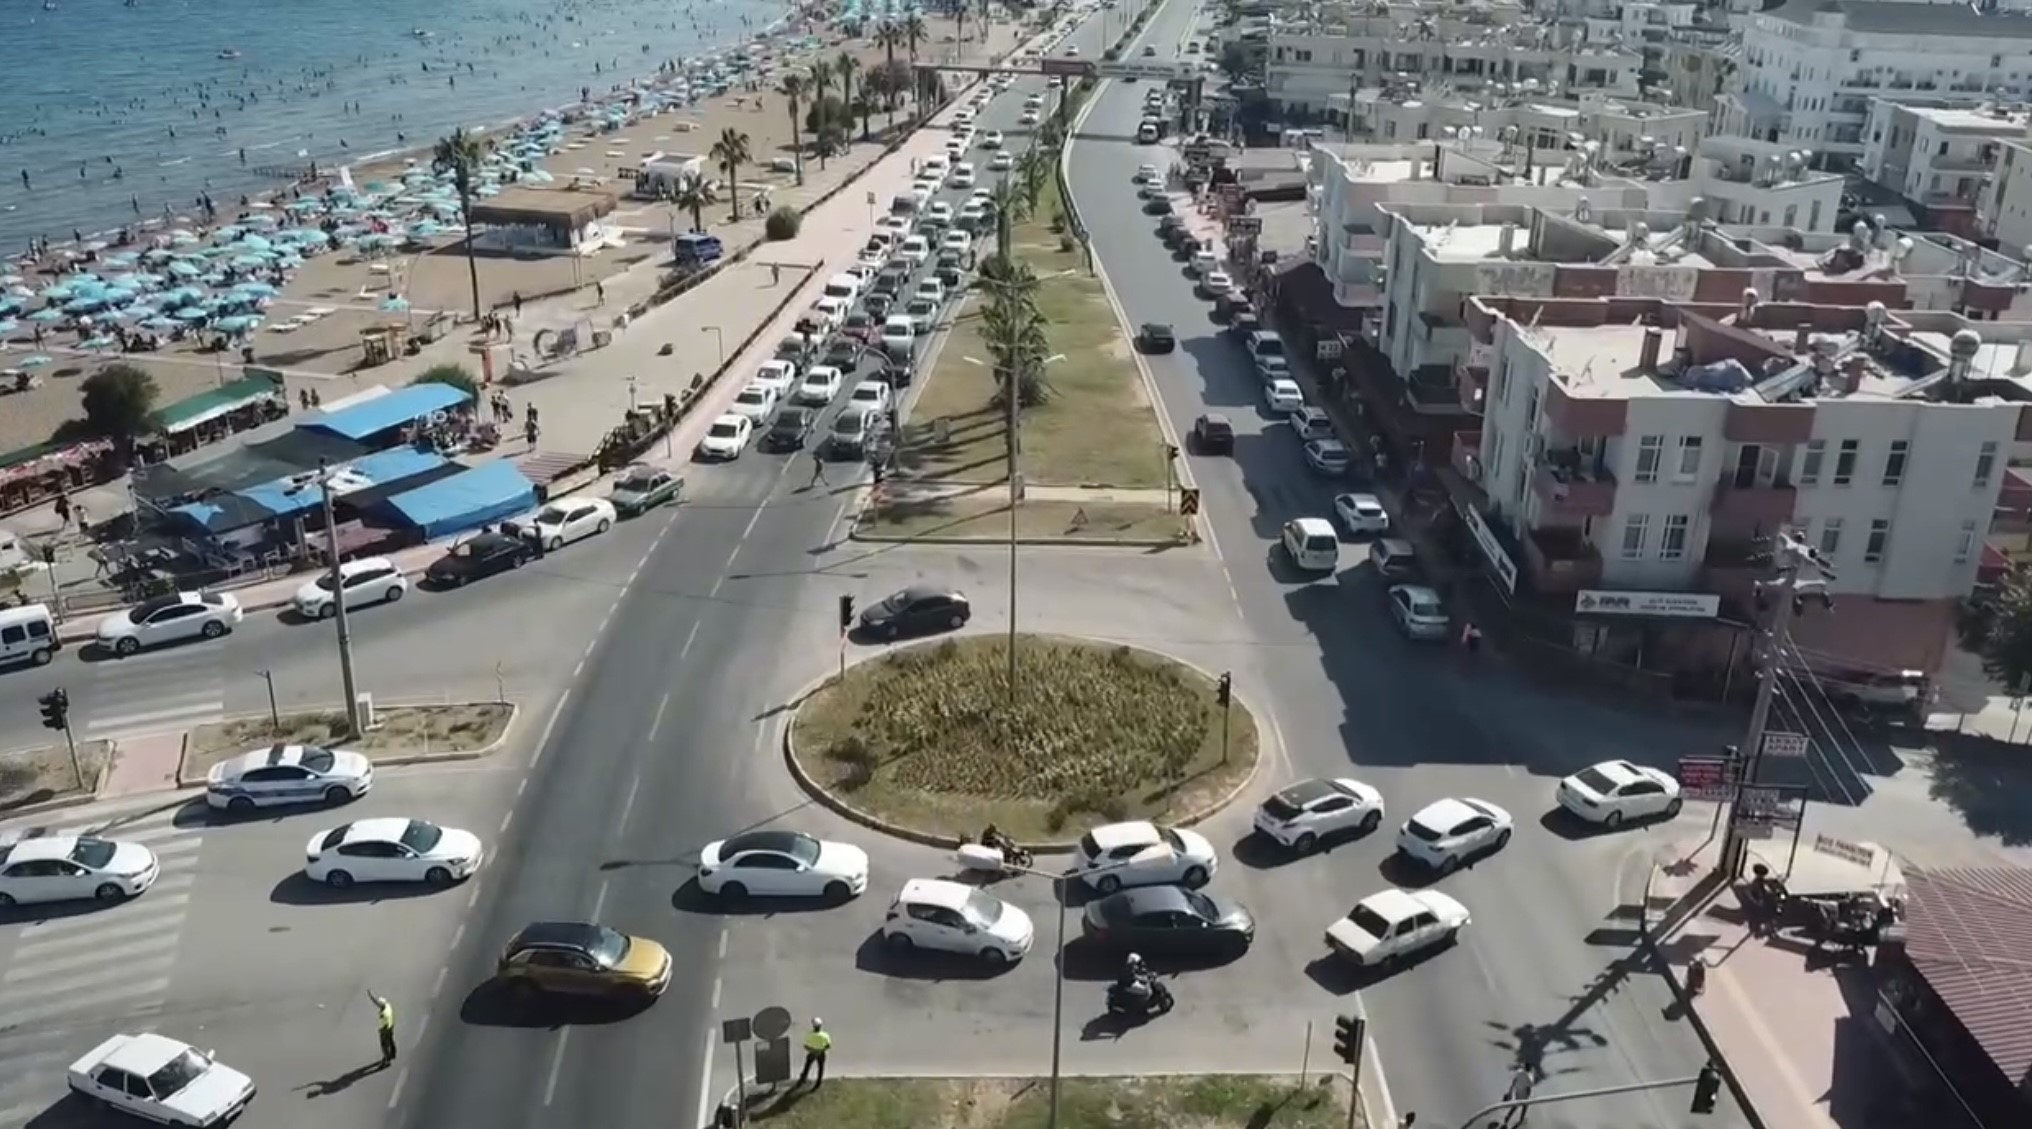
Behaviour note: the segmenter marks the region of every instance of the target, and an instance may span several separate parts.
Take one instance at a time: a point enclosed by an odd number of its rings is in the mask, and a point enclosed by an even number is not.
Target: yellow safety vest
[[[380,1031],[393,1032],[395,1025],[394,1009],[391,1004],[384,1000],[378,1006],[378,1019]]]
[[[813,1030],[804,1037],[804,1047],[806,1051],[815,1054],[823,1054],[829,1051],[832,1042],[830,1034],[822,1030]]]

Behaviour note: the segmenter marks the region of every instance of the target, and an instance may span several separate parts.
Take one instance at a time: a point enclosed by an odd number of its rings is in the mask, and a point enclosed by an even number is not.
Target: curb
[[[100,799],[95,792],[81,792],[0,811],[0,819],[9,820],[32,817],[87,805]]]
[[[469,700],[425,703],[395,703],[384,708],[415,708],[487,705],[491,706],[506,705],[510,712],[499,737],[478,749],[452,751],[444,753],[412,753],[369,759],[375,768],[396,767],[477,760],[499,751],[515,733],[516,724],[522,715],[520,702],[481,701]],[[182,735],[183,749],[180,753],[175,778],[177,788],[196,788],[206,783],[203,778],[189,779],[186,772],[189,753],[189,730]],[[252,711],[227,715],[210,724],[229,724],[233,722],[269,718],[268,711]],[[292,715],[343,711],[343,703],[326,706],[306,706],[288,712]]]
[[[1682,969],[1663,955],[1660,942],[1669,943],[1670,937],[1655,940],[1646,929],[1643,944],[1651,960],[1670,987],[1676,1003],[1694,1030],[1710,1061],[1717,1067],[1737,1106],[1752,1129],[1771,1129],[1749,1099],[1734,1068],[1719,1046],[1695,1004],[1695,998],[1687,994]],[[1671,933],[1675,934],[1688,922],[1695,918],[1717,899],[1726,887],[1725,883],[1700,900]]]
[[[98,621],[123,609],[125,604],[94,615],[88,630],[68,631],[60,625],[56,638],[67,645],[89,646],[96,641]],[[287,606],[294,602],[294,593],[267,598],[241,603],[242,613],[268,611]],[[428,568],[426,564],[401,570],[402,574],[413,582],[418,582]],[[310,579],[325,574],[330,570],[325,568],[305,571],[302,575]],[[598,481],[597,477],[578,488],[561,492],[558,496],[566,496]],[[220,590],[230,594],[232,589]]]
[[[1017,546],[1049,547],[1142,548],[1187,548],[1192,542],[1178,538],[1103,538],[1047,537],[1043,538],[1017,538]],[[854,514],[854,528],[850,533],[850,540],[876,544],[915,544],[986,547],[1006,547],[1009,543],[1006,537],[982,537],[935,535],[908,536],[900,535],[865,534],[858,531],[860,516],[865,509]]]
[[[813,779],[803,767],[796,749],[795,728],[804,703],[841,676],[829,673],[802,686],[793,699],[798,704],[782,722],[781,744],[786,766],[799,787],[820,804],[844,818],[875,831],[921,845],[950,850],[962,845],[960,837],[927,832],[895,823],[853,805]],[[1248,772],[1235,786],[1208,805],[1167,822],[1174,827],[1194,827],[1226,809],[1252,786],[1265,758],[1262,744],[1263,726],[1257,724],[1258,752]],[[1070,854],[1077,848],[1077,840],[1018,843],[1035,854]],[[1145,647],[1129,648],[1183,666],[1213,682],[1218,676],[1187,660]],[[887,648],[879,655],[865,657],[850,665],[849,669],[901,651],[937,646],[954,636]],[[1067,641],[1087,645],[1110,645],[1103,641],[1080,637],[1043,634],[1030,637]],[[1242,701],[1253,720],[1257,712]]]

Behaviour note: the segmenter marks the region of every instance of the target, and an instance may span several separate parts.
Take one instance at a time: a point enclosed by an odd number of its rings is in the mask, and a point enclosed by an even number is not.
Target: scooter
[[[1152,979],[1149,983],[1149,992],[1139,995],[1128,991],[1118,982],[1110,984],[1107,994],[1107,1010],[1109,1015],[1126,1018],[1145,1019],[1168,1013],[1175,1003],[1172,994],[1162,982]]]

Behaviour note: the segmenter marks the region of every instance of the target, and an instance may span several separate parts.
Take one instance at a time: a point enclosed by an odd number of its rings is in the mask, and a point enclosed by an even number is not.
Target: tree
[[[961,59],[965,56],[966,30],[966,22],[968,11],[968,5],[966,0],[960,0],[952,6],[952,15],[955,21],[955,38],[958,45],[957,50]]]
[[[134,441],[149,428],[159,392],[155,379],[146,371],[126,363],[114,363],[82,381],[81,391],[87,426],[96,434],[111,441],[123,461],[130,457]]]
[[[1963,645],[1981,658],[1986,673],[2000,684],[2015,689],[2032,680],[2032,571],[2021,565],[2009,570],[1994,589],[1963,602],[1958,624]]]
[[[702,216],[703,208],[711,201],[711,192],[707,181],[702,173],[694,171],[683,174],[672,184],[672,200],[675,205],[690,212],[693,232],[702,232],[706,230]]]
[[[829,156],[839,151],[853,121],[847,107],[837,96],[827,95],[813,100],[807,110],[805,125],[817,142],[817,150],[823,169]]]
[[[913,11],[907,17],[902,26],[903,34],[907,44],[909,60],[912,66],[913,82],[911,89],[916,103],[913,107],[913,117],[921,113],[924,105],[924,72],[917,70],[919,44],[928,39],[928,30],[922,16]]]
[[[876,98],[865,88],[856,94],[851,107],[860,124],[861,135],[864,140],[871,135],[870,120],[872,115],[878,108]]]
[[[842,102],[851,108],[858,104],[858,93],[855,88],[855,79],[861,72],[861,63],[857,56],[843,50],[837,57],[834,64],[841,85],[840,96]],[[865,135],[865,115],[860,115],[863,122],[863,132]]]
[[[725,128],[708,152],[718,168],[726,172],[732,213],[732,223],[740,220],[740,202],[737,176],[740,168],[752,159],[751,141],[748,135],[731,126]]]
[[[797,75],[791,74],[783,77],[779,92],[786,98],[792,127],[792,151],[797,185],[802,186],[804,182],[802,162],[802,143],[800,133],[800,105],[804,90],[803,80]]]
[[[983,305],[980,330],[1002,387],[996,402],[1006,408],[1010,377],[1014,377],[1018,408],[1040,405],[1051,396],[1045,370],[1050,347],[1045,320],[1036,303],[1038,281],[1028,265],[1001,259],[1000,278],[989,286],[989,300]]]
[[[827,60],[821,59],[815,61],[810,68],[810,86],[815,97],[822,98],[831,91],[836,75],[832,65]]]
[[[1024,150],[1017,162],[1015,179],[1022,199],[1025,214],[1034,214],[1040,205],[1043,191],[1051,176],[1051,164],[1046,150],[1036,145]]]
[[[783,241],[795,238],[801,228],[802,215],[796,210],[787,206],[782,206],[771,211],[765,219],[765,237],[772,241]]]
[[[904,42],[906,37],[904,30],[894,23],[886,21],[879,26],[875,37],[885,54],[885,102],[889,123],[893,125],[898,96],[903,88],[893,81],[897,64],[895,56],[896,48]]]
[[[1244,78],[1250,69],[1248,52],[1240,41],[1231,41],[1224,45],[1218,60],[1219,68],[1231,83],[1239,81]]]
[[[462,129],[455,129],[450,135],[439,140],[434,149],[433,164],[438,171],[452,173],[454,188],[459,202],[471,291],[473,318],[480,319],[482,311],[471,211],[476,193],[476,176],[485,158],[485,146],[479,137],[467,133]]]
[[[414,380],[412,384],[442,384],[460,389],[473,398],[476,404],[480,398],[481,388],[476,378],[461,365],[447,363],[432,366]]]

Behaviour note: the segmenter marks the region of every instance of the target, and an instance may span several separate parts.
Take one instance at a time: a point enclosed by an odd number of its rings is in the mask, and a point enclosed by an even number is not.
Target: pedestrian
[[[59,520],[60,528],[68,528],[71,517],[71,504],[67,495],[60,494],[54,501],[54,511]]]
[[[1471,621],[1464,624],[1461,634],[1461,642],[1464,649],[1470,656],[1478,654],[1481,642],[1481,630]]]
[[[822,1087],[827,1057],[832,1043],[831,1035],[824,1030],[822,1020],[814,1017],[811,1028],[803,1040],[805,1059],[797,1084],[801,1086],[813,1072],[816,1064],[816,1079],[813,1084],[813,1091]]]
[[[378,996],[370,988],[366,994],[376,1009],[379,1043],[381,1054],[380,1066],[385,1067],[393,1063],[397,1056],[397,1047],[395,1037],[395,1014],[391,1003],[385,998]]]
[[[812,464],[812,477],[807,488],[826,482],[824,471],[824,459],[820,451],[813,451],[811,456]]]
[[[1535,1084],[1535,1075],[1529,1066],[1521,1065],[1513,1072],[1506,1089],[1504,1101],[1509,1102],[1529,1103]],[[1502,1124],[1506,1127],[1522,1125],[1528,1115],[1528,1105],[1520,1104],[1505,1110]]]
[[[310,410],[310,393],[307,387],[299,389],[299,398],[300,408],[305,411]]]
[[[781,268],[780,263],[775,263],[771,262],[770,266],[772,273],[772,286],[780,284],[781,278]]]
[[[604,284],[602,281],[596,281],[595,285],[596,289],[596,298],[598,304],[604,306],[606,299]]]
[[[880,455],[871,453],[868,462],[873,481],[877,485],[881,485],[884,480],[886,471],[884,462]]]
[[[525,419],[525,435],[529,446],[533,449],[537,442],[540,430],[536,419],[532,416]]]
[[[313,387],[310,392],[310,402],[313,409],[321,408],[322,404],[321,392]]]
[[[512,294],[512,303],[515,315],[518,319],[522,315],[523,305],[523,298],[518,289]]]
[[[1695,956],[1688,965],[1686,977],[1686,991],[1689,998],[1697,998],[1703,994],[1708,970],[1708,965],[1703,957]]]

